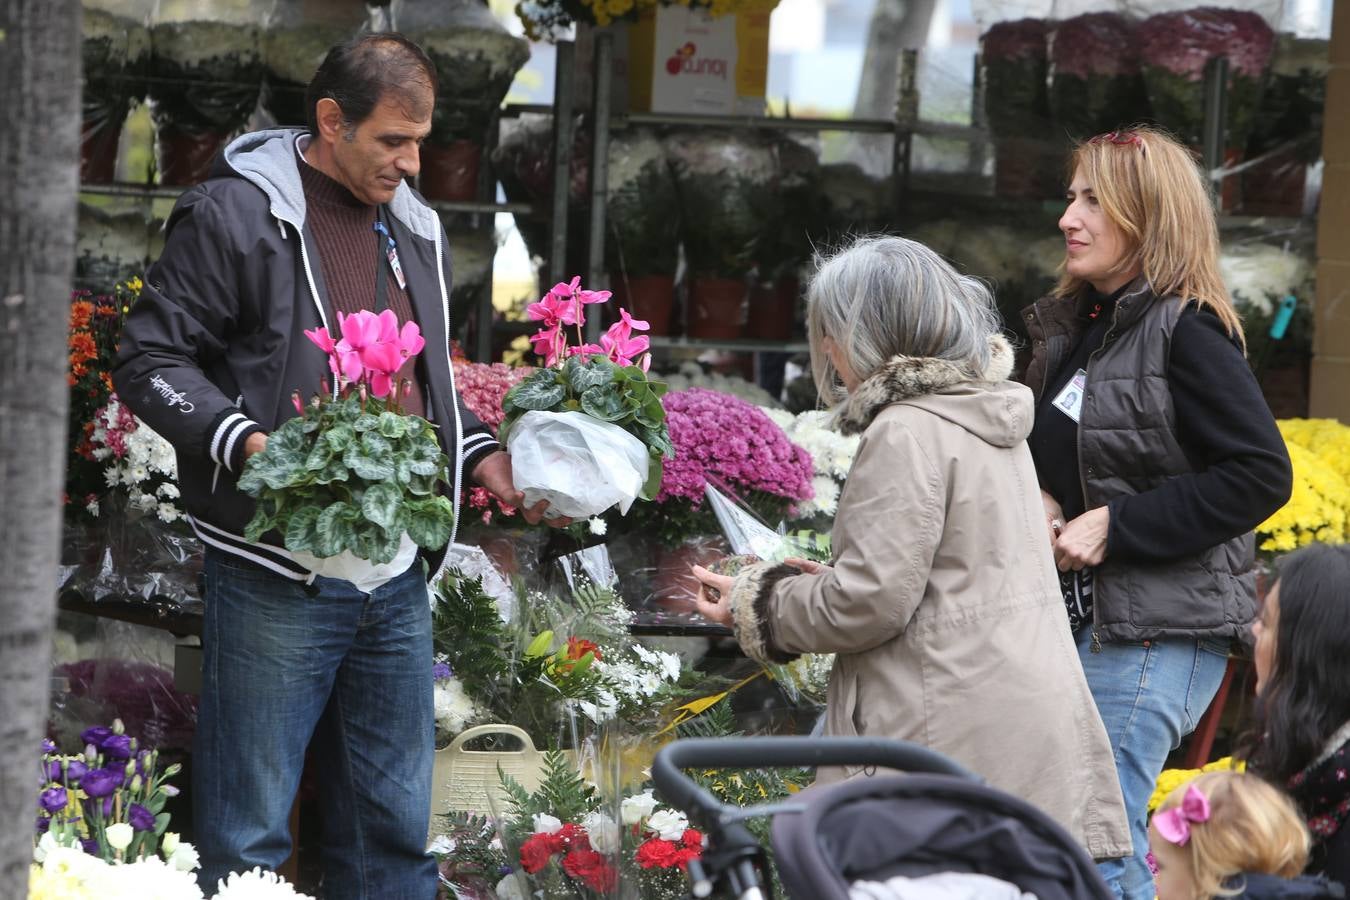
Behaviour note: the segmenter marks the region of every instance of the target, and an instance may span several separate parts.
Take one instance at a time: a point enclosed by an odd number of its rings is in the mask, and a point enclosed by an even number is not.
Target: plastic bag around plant
[[[534,410],[525,413],[511,429],[508,445],[512,463],[513,484],[524,493],[527,507],[547,499],[550,505],[546,515],[589,519],[616,505],[624,514],[641,492],[648,476],[649,455],[642,442],[620,427],[579,412],[558,413]]]
[[[114,719],[121,719],[128,735],[136,739],[143,748],[189,751],[196,722],[197,698],[175,687],[175,639],[167,632],[134,624],[64,612],[58,621],[53,657],[53,675],[65,679],[64,690],[54,697],[50,725],[59,746],[67,752],[78,752],[84,745],[79,733],[90,726],[111,724]]]
[[[444,568],[457,570],[466,577],[480,579],[484,591],[496,601],[502,622],[514,621],[517,610],[517,600],[515,592],[494,561],[482,547],[467,544],[453,543],[448,547]]]
[[[581,578],[601,587],[617,590],[619,580],[607,547],[603,544],[598,544],[556,558],[555,563],[562,574],[568,588],[575,591]]]
[[[100,553],[83,555],[64,586],[76,591],[92,602],[147,602],[163,608],[187,612],[200,608],[198,581],[202,565],[201,544],[181,523],[165,523],[152,513],[127,508],[120,494],[106,499],[101,517],[104,539]]]

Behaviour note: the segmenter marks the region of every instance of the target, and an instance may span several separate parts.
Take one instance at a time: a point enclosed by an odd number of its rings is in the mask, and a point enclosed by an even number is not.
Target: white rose
[[[192,843],[180,842],[168,860],[169,864],[178,871],[189,872],[200,867],[199,855]]]
[[[624,825],[638,825],[642,820],[651,815],[657,805],[652,791],[649,790],[641,794],[624,799],[621,804],[621,818]]]
[[[107,827],[106,836],[108,844],[117,851],[124,851],[130,844],[134,836],[132,825],[125,823],[117,823]]]
[[[594,850],[602,854],[612,854],[619,849],[621,842],[621,835],[619,825],[612,819],[603,813],[597,812],[590,812],[583,818],[581,824],[588,834],[590,844]]]
[[[180,844],[180,835],[175,832],[166,832],[162,837],[160,846],[161,852],[166,859],[172,856]]]
[[[495,895],[502,900],[524,900],[524,895],[519,885],[517,877],[513,874],[509,874],[498,882],[495,888]]]
[[[562,829],[562,822],[556,817],[546,814],[535,814],[533,818],[533,831],[536,833],[555,834]]]
[[[688,827],[688,818],[682,813],[668,809],[662,809],[652,814],[647,820],[646,829],[657,834],[661,839],[669,841],[680,841]]]

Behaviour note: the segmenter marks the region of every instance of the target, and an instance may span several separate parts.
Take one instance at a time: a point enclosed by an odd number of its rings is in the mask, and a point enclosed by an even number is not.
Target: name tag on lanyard
[[[384,237],[386,242],[385,254],[391,270],[400,289],[406,290],[406,281],[396,249],[396,243],[383,221],[378,219],[374,225],[374,230]]]
[[[1080,368],[1052,401],[1052,405],[1069,417],[1077,424],[1080,420],[1081,412],[1086,381],[1086,371]]]

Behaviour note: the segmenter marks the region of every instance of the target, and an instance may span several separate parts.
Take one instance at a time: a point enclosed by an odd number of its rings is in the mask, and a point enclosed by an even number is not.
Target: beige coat
[[[997,787],[1033,803],[1056,819],[1097,859],[1129,855],[1129,830],[1109,743],[1080,666],[1054,568],[1032,459],[1025,441],[1034,417],[1030,390],[1006,381],[1012,355],[1000,337],[988,381],[976,381],[946,361],[896,358],[852,393],[838,419],[843,429],[863,434],[839,504],[833,535],[834,568],[814,576],[766,563],[739,575],[730,597],[737,637],[749,656],[778,662],[805,652],[837,652],[826,707],[826,735],[888,736],[914,741],[953,757]]]

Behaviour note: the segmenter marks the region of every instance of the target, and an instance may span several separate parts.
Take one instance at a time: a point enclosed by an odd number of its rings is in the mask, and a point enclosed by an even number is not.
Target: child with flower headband
[[[1155,868],[1158,900],[1208,900],[1220,897],[1342,897],[1339,887],[1316,877],[1298,878],[1307,861],[1310,845],[1308,829],[1290,798],[1254,774],[1229,770],[1206,772],[1166,796],[1149,825],[1149,844]]]

